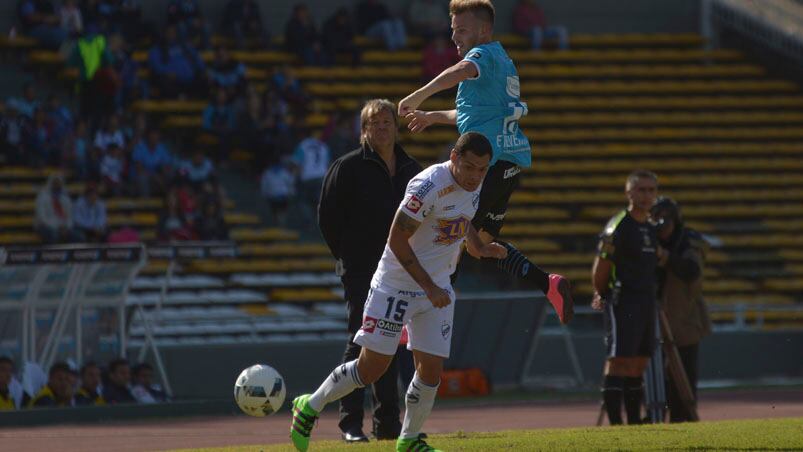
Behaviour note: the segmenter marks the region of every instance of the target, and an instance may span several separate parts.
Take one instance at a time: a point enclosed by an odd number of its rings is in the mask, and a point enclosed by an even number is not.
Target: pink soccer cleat
[[[568,280],[562,276],[557,274],[549,274],[549,289],[547,294],[547,298],[555,309],[558,315],[561,324],[567,324],[572,318],[574,313],[570,285]]]

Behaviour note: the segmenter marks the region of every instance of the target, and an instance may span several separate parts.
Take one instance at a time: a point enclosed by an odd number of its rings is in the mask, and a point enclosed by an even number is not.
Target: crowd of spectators
[[[36,229],[47,242],[106,239],[109,233],[102,199],[111,196],[164,196],[164,205],[160,220],[159,237],[202,237],[201,229],[225,229],[197,223],[205,215],[186,211],[175,201],[188,185],[185,174],[191,174],[194,195],[202,193],[199,173],[214,174],[215,166],[227,165],[234,149],[244,149],[253,155],[253,167],[264,169],[260,187],[278,224],[285,224],[289,201],[297,198],[301,213],[313,211],[321,173],[331,161],[357,146],[354,117],[334,114],[323,132],[310,132],[306,118],[313,110],[312,99],[288,66],[274,66],[260,89],[248,80],[248,68],[230,49],[274,49],[282,45],[305,65],[360,64],[361,54],[356,35],[378,38],[392,52],[406,47],[408,31],[423,38],[421,74],[427,81],[459,60],[450,36],[450,21],[445,0],[412,0],[402,18],[381,0],[360,0],[353,8],[339,7],[319,25],[306,4],[295,4],[284,30],[284,43],[274,43],[262,20],[261,2],[254,0],[228,0],[222,7],[217,32],[229,41],[213,41],[212,27],[197,0],[170,0],[164,3],[165,22],[160,32],[143,17],[141,0],[19,0],[20,31],[39,40],[43,46],[61,50],[76,73],[75,102],[63,103],[56,93],[41,101],[35,83],[27,83],[21,93],[0,104],[0,163],[31,166],[60,166],[72,181],[84,183],[82,199],[70,200],[63,179],[49,181],[38,195]],[[209,99],[201,114],[201,132],[195,143],[165,142],[160,126],[131,111],[132,101],[148,99]],[[520,0],[513,14],[513,28],[540,49],[544,39],[557,38],[559,48],[568,47],[566,28],[547,25],[544,13],[533,0]],[[221,202],[196,202],[199,212],[222,212]],[[145,62],[133,61],[134,49],[148,49]],[[188,150],[197,149],[201,140],[207,156],[188,155]],[[208,61],[201,56],[204,51],[211,52]]]
[[[15,364],[11,358],[0,355],[0,411],[54,407],[99,406],[125,404],[150,404],[167,402],[171,400],[161,386],[154,382],[154,369],[149,363],[141,363],[132,367],[126,359],[117,359],[110,362],[104,368],[95,362],[88,362],[78,368],[66,362],[58,362],[52,365],[39,385],[35,372],[30,373],[24,382],[17,378]]]

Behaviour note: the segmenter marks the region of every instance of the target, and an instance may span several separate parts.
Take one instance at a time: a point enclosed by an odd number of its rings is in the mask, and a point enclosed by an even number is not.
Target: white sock
[[[320,413],[324,406],[347,395],[357,388],[365,387],[359,377],[356,366],[357,360],[353,360],[335,368],[315,392],[313,393],[308,402],[310,407]]]
[[[421,380],[416,372],[408,388],[405,399],[405,404],[406,408],[400,437],[406,439],[417,438],[421,431],[423,424],[430,414],[432,409],[439,384],[434,386],[428,385]]]

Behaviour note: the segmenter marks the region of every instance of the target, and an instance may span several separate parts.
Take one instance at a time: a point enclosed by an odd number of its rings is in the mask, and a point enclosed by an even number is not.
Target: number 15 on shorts
[[[391,319],[397,322],[403,322],[406,311],[408,305],[407,301],[393,297],[392,295],[387,298],[387,309],[384,316],[387,319]]]

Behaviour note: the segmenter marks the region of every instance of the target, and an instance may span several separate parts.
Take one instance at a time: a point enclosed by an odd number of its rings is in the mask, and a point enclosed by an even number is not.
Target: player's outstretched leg
[[[503,241],[495,240],[507,249],[508,253],[506,258],[497,261],[498,267],[514,276],[531,282],[542,290],[556,311],[561,323],[566,324],[573,318],[574,306],[569,281],[564,277],[558,274],[548,274],[532,262],[512,245]]]
[[[336,401],[359,387],[364,387],[357,370],[357,359],[336,367],[314,393],[300,396],[293,401],[293,419],[290,432],[292,441],[298,451],[304,452],[308,449],[310,435],[316,419],[326,404]]]

